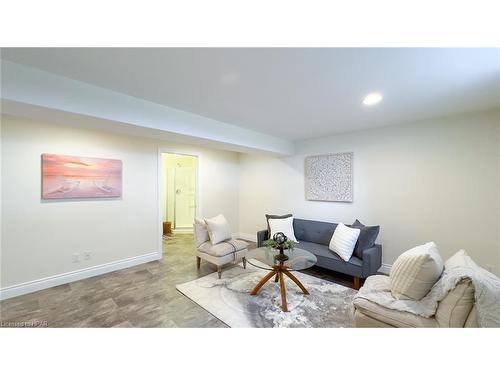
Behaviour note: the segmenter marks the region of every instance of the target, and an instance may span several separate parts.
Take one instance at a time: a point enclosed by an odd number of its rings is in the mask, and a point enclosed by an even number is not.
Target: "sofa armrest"
[[[264,242],[268,239],[268,230],[262,230],[257,232],[257,247],[261,247],[264,246]]]
[[[362,257],[362,270],[363,278],[366,278],[377,273],[382,264],[382,246],[379,244],[375,244],[373,247],[363,250]]]

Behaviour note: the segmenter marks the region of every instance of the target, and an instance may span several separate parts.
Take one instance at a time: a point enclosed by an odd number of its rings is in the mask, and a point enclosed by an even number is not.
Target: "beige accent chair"
[[[198,245],[195,244],[197,261],[197,268],[200,268],[202,259],[217,266],[218,277],[220,280],[222,272],[222,266],[231,263],[236,264],[243,260],[243,267],[246,268],[246,261],[245,256],[248,251],[248,243],[238,239],[231,239],[214,245],[208,240]],[[200,233],[202,230],[198,225],[194,225],[195,237],[198,238],[202,238],[206,234]]]
[[[412,327],[431,328],[447,327],[447,328],[470,327],[478,327],[477,321],[476,308],[474,304],[474,288],[470,279],[463,280],[452,290],[448,294],[438,305],[435,316],[429,318],[425,318],[411,313],[393,310],[387,308],[367,300],[360,298],[355,298],[354,303],[355,312],[354,314],[356,327],[382,327],[386,328],[391,327],[401,327],[408,328]],[[370,277],[365,281],[365,285],[369,284],[372,277]]]

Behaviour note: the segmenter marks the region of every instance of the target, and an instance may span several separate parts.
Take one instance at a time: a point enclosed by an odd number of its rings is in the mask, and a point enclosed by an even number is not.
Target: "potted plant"
[[[285,253],[284,255],[284,250],[293,250],[294,245],[293,241],[289,240],[283,232],[278,232],[274,234],[273,238],[268,240],[266,244],[266,247],[274,249],[279,251],[279,254],[275,255],[275,260],[281,262],[288,260],[289,258]]]

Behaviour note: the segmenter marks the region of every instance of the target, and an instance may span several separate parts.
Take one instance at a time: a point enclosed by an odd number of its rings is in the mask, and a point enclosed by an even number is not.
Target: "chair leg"
[[[242,258],[243,264],[243,268],[246,269],[246,264],[247,262],[245,257]]]
[[[355,276],[353,280],[354,282],[354,288],[358,290],[360,289],[361,285],[361,280],[360,278]]]
[[[201,258],[197,256],[197,269],[200,269],[201,263]]]
[[[222,270],[222,266],[217,266],[218,278],[221,279]]]

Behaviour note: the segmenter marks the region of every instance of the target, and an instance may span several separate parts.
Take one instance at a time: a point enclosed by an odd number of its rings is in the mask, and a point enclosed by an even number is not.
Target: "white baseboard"
[[[249,233],[236,232],[238,233],[233,233],[233,238],[238,238],[244,240],[253,242],[257,242],[257,235],[247,234]]]
[[[172,229],[172,233],[174,234],[177,233],[182,234],[189,233],[193,233],[193,228],[191,227],[189,228],[184,228]]]
[[[7,287],[0,289],[0,300],[3,300],[41,290],[99,275],[131,267],[137,265],[161,259],[161,254],[156,251],[147,254],[129,258],[87,268],[47,277]]]
[[[390,271],[392,265],[383,263],[378,272],[382,273],[386,275],[389,275]]]

